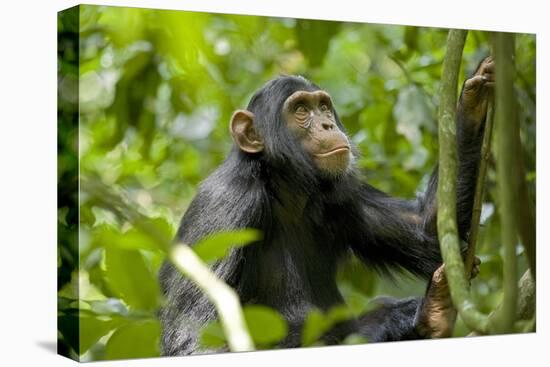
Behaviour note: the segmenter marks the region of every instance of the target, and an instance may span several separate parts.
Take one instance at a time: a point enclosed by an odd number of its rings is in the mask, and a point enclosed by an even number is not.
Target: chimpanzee
[[[455,312],[450,301],[436,231],[436,203],[437,171],[432,176],[423,195],[412,202],[393,198],[362,181],[354,164],[358,153],[347,136],[328,93],[303,77],[281,76],[270,81],[254,94],[246,110],[237,110],[231,118],[230,131],[235,143],[227,158],[200,186],[181,222],[176,240],[192,245],[205,236],[224,230],[255,228],[263,233],[263,239],[246,247],[233,249],[228,256],[213,265],[215,274],[236,290],[242,303],[267,305],[281,313],[288,323],[289,332],[280,347],[299,347],[304,319],[311,309],[327,310],[344,302],[336,283],[335,276],[338,262],[351,252],[369,266],[384,273],[394,269],[403,269],[431,280],[424,298],[398,299],[385,298],[376,309],[336,326],[323,337],[326,343],[337,343],[352,332],[364,336],[371,342],[440,337],[449,335],[454,325]],[[467,238],[473,202],[473,196],[488,99],[493,85],[493,60],[489,57],[481,62],[473,76],[464,83],[457,109],[457,135],[459,166],[457,194],[458,232],[463,239]],[[215,308],[197,288],[167,261],[160,271],[160,281],[167,301],[159,316],[163,325],[162,352],[165,356],[200,353],[198,339],[200,328],[216,317]]]

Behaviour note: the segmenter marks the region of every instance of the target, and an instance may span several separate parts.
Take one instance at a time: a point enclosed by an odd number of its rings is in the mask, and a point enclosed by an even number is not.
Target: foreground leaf
[[[308,346],[312,345],[316,342],[329,330],[338,323],[348,320],[355,317],[353,310],[345,305],[333,307],[325,314],[318,310],[312,310],[307,316],[303,327],[302,338],[302,346]]]
[[[243,230],[223,232],[218,232],[203,239],[197,243],[193,248],[194,252],[205,262],[210,262],[218,260],[226,256],[231,248],[236,247],[242,247],[260,239],[261,237],[261,232],[254,229],[243,229]]]
[[[256,345],[257,344],[263,344],[263,345],[276,343],[283,339],[287,334],[287,324],[283,317],[275,310],[265,306],[254,305],[244,307],[244,314],[250,334]]]
[[[218,321],[214,321],[209,323],[201,329],[200,338],[200,342],[202,349],[206,349],[210,348],[214,349],[218,349],[222,348],[227,345],[226,339],[221,325]]]
[[[266,347],[270,346],[282,340],[287,334],[288,329],[287,324],[283,317],[276,311],[266,306],[257,305],[244,306],[243,311],[249,333],[253,340],[254,344]],[[227,345],[226,338],[222,327],[218,320],[209,323],[201,329],[200,343],[203,348],[207,348],[220,349]]]
[[[147,265],[143,256],[139,251],[125,250],[112,247],[105,248],[105,278],[111,290],[127,304],[132,309],[151,311],[155,310],[158,304],[160,291],[156,278],[150,269]]]
[[[106,359],[114,359],[137,358],[154,357],[159,356],[160,325],[158,321],[154,320],[125,325],[117,329],[109,339],[106,345],[105,355]]]

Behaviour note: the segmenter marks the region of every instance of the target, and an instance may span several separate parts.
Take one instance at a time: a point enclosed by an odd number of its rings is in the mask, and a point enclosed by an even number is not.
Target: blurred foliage
[[[66,355],[85,361],[158,355],[160,328],[155,312],[162,303],[156,274],[166,254],[142,228],[131,224],[115,205],[102,205],[111,199],[82,189],[79,209],[76,193],[78,161],[81,177],[103,183],[135,206],[143,219],[161,235],[172,239],[179,221],[196,192],[197,185],[223,160],[232,143],[227,127],[232,111],[245,106],[253,92],[277,74],[302,74],[331,93],[340,116],[361,154],[358,164],[373,185],[396,196],[412,198],[424,188],[437,160],[436,110],[447,30],[441,29],[143,9],[83,5],[60,14],[59,21],[59,213],[59,346]],[[353,258],[340,267],[338,285],[351,308],[323,314],[313,311],[305,324],[304,345],[319,344],[318,337],[334,323],[364,309],[374,294],[405,296],[424,294],[425,283],[404,273],[395,280],[381,279]],[[495,188],[494,162],[490,164],[478,254],[482,261],[481,273],[471,286],[479,309],[489,313],[501,299],[502,265]],[[518,35],[516,64],[518,70],[517,89],[528,183],[531,197],[535,202],[535,35]],[[271,347],[287,333],[284,321],[270,310],[260,306],[244,309],[254,340],[261,347]],[[471,31],[464,52],[461,81],[474,70],[480,60],[489,53],[487,32]],[[240,234],[224,234],[202,249],[207,260],[223,256],[227,249],[217,241],[225,242]],[[205,346],[224,343],[219,324],[210,324],[202,333]],[[459,320],[455,335],[464,335],[468,332]],[[360,337],[350,336],[345,343],[365,342]],[[519,245],[520,270],[527,268]],[[238,241],[247,242],[258,235],[249,233]],[[78,143],[76,125],[79,120]]]

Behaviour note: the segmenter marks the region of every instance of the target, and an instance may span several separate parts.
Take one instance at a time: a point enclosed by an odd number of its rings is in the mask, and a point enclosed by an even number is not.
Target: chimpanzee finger
[[[481,261],[478,256],[474,257],[472,269],[470,277],[471,279],[476,278],[480,271],[480,267]]]
[[[494,62],[493,57],[489,56],[482,60],[478,66],[474,75],[480,75],[484,73],[488,70],[491,72],[494,70]]]
[[[478,90],[485,82],[484,77],[480,75],[477,75],[465,81],[464,87],[465,91],[476,90]]]
[[[492,73],[494,72],[495,64],[493,59],[491,57],[491,59],[486,61],[483,66],[483,72],[486,73]]]
[[[445,271],[445,265],[443,264],[438,268],[436,270],[432,276],[432,284],[436,284],[438,285],[444,282],[446,282]]]
[[[471,276],[470,278],[472,279],[476,278],[480,271],[480,269],[479,265],[474,265],[472,269]]]

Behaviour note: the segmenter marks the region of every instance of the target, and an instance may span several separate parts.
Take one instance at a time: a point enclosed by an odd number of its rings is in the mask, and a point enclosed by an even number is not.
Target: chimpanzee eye
[[[325,102],[323,102],[322,104],[321,102],[320,108],[321,112],[325,114],[330,117],[332,117],[332,112],[331,108],[329,104]]]
[[[308,111],[306,107],[302,104],[300,104],[296,106],[295,111],[296,114],[306,114]]]

